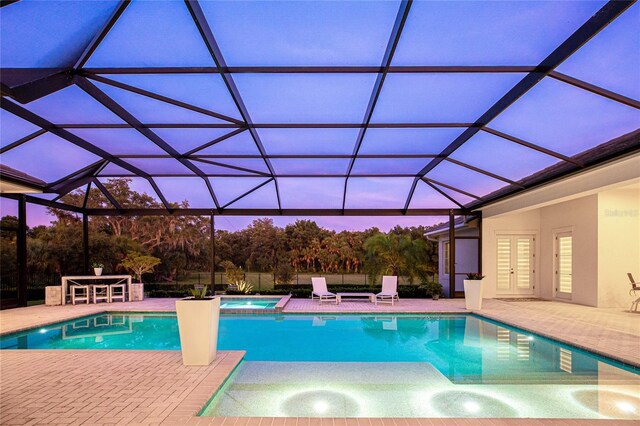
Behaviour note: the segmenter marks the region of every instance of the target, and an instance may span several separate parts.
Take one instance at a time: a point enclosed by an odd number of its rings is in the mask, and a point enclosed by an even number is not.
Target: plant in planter
[[[92,265],[92,267],[96,276],[101,276],[103,271],[104,265],[104,264],[97,262],[93,262]]]
[[[467,280],[482,280],[485,276],[478,273],[467,273]]]
[[[464,281],[465,301],[465,305],[467,310],[480,310],[482,307],[482,280],[484,276],[478,273],[468,273],[467,277]]]
[[[190,290],[192,294],[194,299],[199,299],[197,300],[204,299],[206,296],[207,290],[207,286],[199,286],[197,285],[193,287],[195,288]]]
[[[199,366],[208,365],[216,358],[217,350],[217,342],[220,307],[220,297],[206,297],[207,286],[196,286],[192,291],[193,296],[176,301],[176,308],[183,361],[183,365],[194,365]]]
[[[441,295],[442,297],[443,293],[443,285],[437,282],[426,282],[428,283],[422,285],[421,287],[423,287],[427,295],[427,296],[431,296],[433,300],[438,300]]]
[[[143,254],[139,252],[129,252],[121,263],[123,267],[133,272],[138,282],[142,283],[142,274],[153,271],[154,267],[160,264],[161,260],[153,256]]]
[[[253,291],[253,285],[249,283],[248,284],[245,280],[241,280],[237,282],[237,289],[239,293],[250,295]]]

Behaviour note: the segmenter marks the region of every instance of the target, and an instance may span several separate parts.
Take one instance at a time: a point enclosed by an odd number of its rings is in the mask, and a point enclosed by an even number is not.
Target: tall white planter
[[[480,310],[482,307],[482,280],[472,280],[464,279],[465,304],[467,310]]]
[[[212,298],[199,300],[191,299],[184,299],[176,301],[176,308],[182,353],[183,365],[195,365],[199,366],[208,365],[216,358],[218,331],[220,308],[220,298]]]

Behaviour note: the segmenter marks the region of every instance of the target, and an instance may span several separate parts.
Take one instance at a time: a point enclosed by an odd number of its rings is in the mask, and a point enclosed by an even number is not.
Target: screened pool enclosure
[[[97,215],[250,215],[447,216],[453,236],[455,217],[477,215],[482,206],[640,150],[640,7],[632,1],[506,1],[502,2],[350,1],[327,2],[231,1],[3,1],[0,11],[1,51],[1,127],[2,196],[19,200],[19,234],[25,230],[24,204],[33,203],[78,212],[85,218]],[[130,178],[132,188],[153,198],[152,207],[121,203],[105,186],[110,178]],[[102,193],[99,204],[66,204],[65,195],[77,190]]]

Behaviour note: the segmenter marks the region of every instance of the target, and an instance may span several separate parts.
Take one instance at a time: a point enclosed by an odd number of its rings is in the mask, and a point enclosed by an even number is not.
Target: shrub
[[[124,268],[131,270],[135,275],[138,282],[142,282],[142,274],[153,271],[154,267],[161,263],[160,259],[155,257],[143,254],[139,252],[135,252],[131,251],[127,255],[123,260],[121,264]]]
[[[437,282],[427,282],[420,285],[419,288],[422,289],[427,297],[440,296],[444,295],[443,294],[443,285]]]

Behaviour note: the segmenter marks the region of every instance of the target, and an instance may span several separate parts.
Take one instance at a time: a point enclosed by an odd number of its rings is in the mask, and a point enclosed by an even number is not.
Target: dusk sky
[[[96,88],[125,109],[181,155],[235,130],[230,121],[243,119],[221,76],[215,73],[116,74],[98,69],[112,67],[212,67],[216,66],[183,1],[133,1],[84,65],[107,82],[88,76]],[[228,66],[380,66],[400,3],[396,1],[348,2],[203,2],[202,7]],[[413,2],[391,65],[537,65],[603,5],[606,1],[436,2]],[[570,157],[639,127],[640,110],[547,77],[491,122],[491,128]],[[21,106],[57,125],[88,125],[67,130],[151,176],[169,202],[188,201],[193,208],[215,208],[205,181],[81,88],[73,85]],[[308,123],[361,124],[378,74],[372,73],[233,73],[232,78],[254,124],[278,123],[288,125]],[[114,1],[20,2],[1,8],[1,67],[5,68],[71,67],[95,32],[101,28],[119,2]],[[400,73],[387,74],[370,123],[472,123],[527,74],[516,72],[490,73]],[[267,155],[326,155],[334,158],[271,158],[274,174],[299,176],[277,178],[282,209],[341,209],[345,178],[358,135],[358,128],[258,128],[257,133]],[[465,130],[463,126],[438,128],[371,128],[366,131],[358,154],[415,155],[411,158],[356,158],[347,183],[345,209],[402,209],[416,174]],[[473,171],[473,166],[514,182],[556,163],[559,159],[480,130],[450,157],[471,167],[444,160],[425,176],[443,185],[437,188],[464,205],[508,184],[503,180]],[[640,6],[635,4],[560,66],[556,70],[634,99],[640,99],[640,32]],[[270,172],[250,132],[246,131],[188,155],[189,161],[207,176],[222,207],[266,181]],[[1,154],[1,163],[51,183],[98,161],[101,157],[48,132]],[[432,224],[443,218],[415,217],[317,217],[318,224],[337,230]],[[0,141],[2,148],[36,131],[40,128],[5,110],[0,110]],[[423,182],[419,182],[409,208],[458,208],[456,204]],[[228,208],[278,208],[274,181],[232,204]],[[117,84],[125,84],[223,115],[219,118],[125,90]],[[132,172],[110,162],[97,176],[103,184],[112,176],[132,176]],[[254,218],[225,217],[218,220],[219,228],[240,229]],[[134,176],[131,188],[160,200],[147,180]],[[43,208],[30,207],[30,224],[47,223]],[[12,214],[12,204],[2,199],[2,214]],[[204,126],[199,128],[162,128],[167,124]],[[297,218],[275,218],[275,223],[281,226]],[[114,124],[122,128],[90,128]],[[133,158],[138,155],[153,155],[157,158]]]
[[[321,227],[338,231],[347,230],[363,230],[373,227],[378,227],[381,231],[385,232],[397,225],[405,227],[425,225],[430,225],[448,220],[448,217],[417,217],[413,216],[407,217],[334,217],[288,217],[276,216],[271,218],[276,226],[283,227],[294,222],[298,219],[313,220]],[[236,216],[216,216],[216,229],[235,231],[245,228],[254,220],[260,217]],[[27,215],[27,223],[29,227],[41,225],[47,225],[56,218],[47,214],[47,208],[42,206],[28,204]],[[0,198],[0,216],[10,215],[17,216],[17,201]]]

